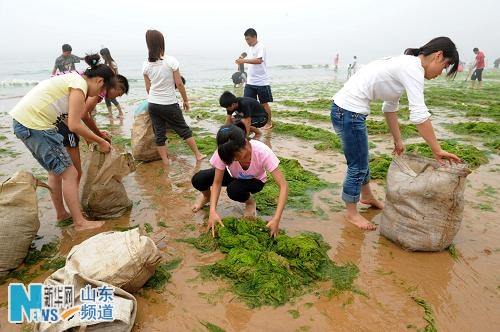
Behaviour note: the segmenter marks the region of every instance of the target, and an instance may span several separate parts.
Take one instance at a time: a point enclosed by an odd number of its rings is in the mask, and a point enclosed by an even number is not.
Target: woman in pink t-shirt
[[[221,126],[216,138],[218,148],[214,153],[210,161],[213,168],[200,171],[193,176],[192,181],[193,186],[203,193],[193,207],[193,212],[200,210],[205,204],[210,203],[210,214],[208,222],[208,227],[215,236],[215,223],[223,224],[216,210],[220,192],[222,186],[226,186],[228,195],[232,200],[244,203],[246,205],[244,216],[248,218],[254,218],[256,213],[256,203],[252,195],[262,190],[267,179],[266,172],[270,172],[280,189],[276,212],[266,226],[269,227],[271,236],[277,236],[279,229],[279,225],[283,210],[285,206],[288,194],[288,185],[279,167],[279,160],[270,148],[262,142],[256,140],[248,141],[243,130],[233,124]]]

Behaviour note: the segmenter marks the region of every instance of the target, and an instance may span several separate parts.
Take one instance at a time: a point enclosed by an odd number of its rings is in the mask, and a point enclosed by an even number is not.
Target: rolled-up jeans
[[[334,130],[340,138],[342,143],[343,149],[347,164],[347,171],[343,186],[342,199],[347,203],[357,203],[360,198],[361,187],[369,182],[370,178],[369,166],[368,137],[366,125],[365,121],[367,116],[363,114],[351,112],[341,108],[333,102],[331,110],[331,118]]]

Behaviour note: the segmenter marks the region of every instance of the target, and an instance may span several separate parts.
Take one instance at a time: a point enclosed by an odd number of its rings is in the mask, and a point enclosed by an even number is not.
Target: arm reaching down
[[[267,224],[267,226],[270,230],[270,235],[274,237],[278,234],[279,230],[279,225],[282,215],[288,196],[288,184],[281,171],[278,166],[274,171],[270,172],[279,187],[279,194],[278,201],[275,213],[271,220]]]
[[[215,169],[215,175],[213,183],[211,187],[210,206],[210,211],[209,218],[207,224],[207,230],[211,230],[212,236],[216,237],[215,236],[215,224],[216,222],[223,226],[224,226],[220,217],[216,211],[218,201],[220,194],[224,172],[225,170]]]

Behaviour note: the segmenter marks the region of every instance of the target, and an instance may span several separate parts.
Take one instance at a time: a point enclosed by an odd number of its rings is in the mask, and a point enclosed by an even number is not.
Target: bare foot
[[[196,156],[196,160],[199,161],[200,161],[206,158],[208,156],[201,154],[200,154]]]
[[[209,203],[209,199],[207,199],[202,193],[198,198],[196,202],[192,207],[192,210],[193,212],[197,212],[202,209],[205,205]]]
[[[248,219],[254,219],[256,216],[256,202],[252,197],[244,204],[246,204],[243,216]]]
[[[60,216],[58,214],[57,218],[57,222],[65,221],[66,220],[71,218],[71,214],[68,212],[66,210],[64,214]]]
[[[119,119],[123,119],[124,117],[123,113],[121,113],[116,117]]]
[[[384,209],[385,205],[385,203],[381,201],[374,198],[370,198],[372,199],[362,199],[361,198],[360,203],[364,204],[369,205],[378,209]]]
[[[91,221],[85,220],[85,222],[76,224],[74,226],[75,230],[80,231],[98,228],[102,227],[104,224],[104,222],[100,221]]]
[[[373,223],[369,221],[358,213],[358,214],[350,216],[346,215],[345,218],[347,221],[353,224],[359,228],[363,230],[369,230],[371,231],[376,229],[376,225]]]
[[[268,122],[262,129],[268,130],[269,129],[273,128],[273,124],[272,122]]]

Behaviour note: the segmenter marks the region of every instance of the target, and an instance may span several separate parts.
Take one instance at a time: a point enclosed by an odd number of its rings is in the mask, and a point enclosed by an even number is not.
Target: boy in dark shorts
[[[225,108],[227,112],[227,116],[225,124],[230,124],[239,122],[243,123],[246,129],[246,134],[249,135],[252,131],[255,135],[254,138],[260,138],[261,132],[258,128],[264,127],[268,121],[268,115],[261,103],[260,103],[255,99],[247,97],[237,97],[229,91],[225,91],[221,96],[219,100],[220,106]]]

